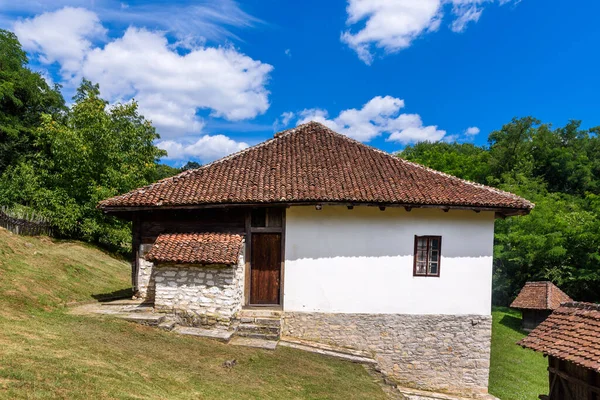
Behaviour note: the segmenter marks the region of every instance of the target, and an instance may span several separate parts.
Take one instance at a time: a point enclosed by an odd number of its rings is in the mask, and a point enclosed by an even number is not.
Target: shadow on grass
[[[504,315],[500,321],[499,322],[500,324],[505,326],[521,334],[527,335],[528,333],[521,328],[522,324],[522,319],[515,316],[509,315]]]
[[[97,294],[93,294],[90,296],[98,301],[102,302],[103,301],[107,301],[119,299],[130,298],[133,296],[133,292],[131,288],[125,288],[127,289],[122,289],[108,293]]]

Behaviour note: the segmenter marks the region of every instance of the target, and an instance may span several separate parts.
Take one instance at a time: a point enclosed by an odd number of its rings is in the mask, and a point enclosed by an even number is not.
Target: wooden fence
[[[16,234],[30,236],[45,235],[52,236],[53,232],[51,222],[46,218],[39,215],[32,211],[18,211],[12,210],[4,206],[5,207],[0,208],[0,226]]]

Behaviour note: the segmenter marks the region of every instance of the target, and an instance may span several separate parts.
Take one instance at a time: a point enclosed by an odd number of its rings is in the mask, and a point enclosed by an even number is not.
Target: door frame
[[[264,207],[267,208],[273,208],[280,209],[282,213],[282,220],[281,227],[252,227],[251,224],[252,209],[247,209],[245,217],[245,267],[244,290],[244,308],[270,308],[283,309],[285,272],[285,242],[286,220],[286,215],[287,207]],[[281,238],[281,255],[280,272],[279,295],[279,304],[250,304],[251,288],[251,271],[252,233],[279,233]]]

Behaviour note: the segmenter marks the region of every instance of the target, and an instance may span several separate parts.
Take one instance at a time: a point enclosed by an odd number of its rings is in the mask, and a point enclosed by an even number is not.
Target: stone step
[[[235,336],[241,337],[259,339],[273,341],[278,341],[279,339],[279,334],[267,333],[247,332],[243,332],[237,331]]]
[[[240,319],[240,323],[245,325],[250,324],[269,326],[281,327],[282,323],[281,322],[281,318],[275,317],[266,317],[258,318],[244,317]]]
[[[280,318],[283,314],[282,310],[262,309],[243,309],[238,312],[238,317],[241,318]]]
[[[246,333],[269,334],[279,334],[281,329],[277,326],[260,325],[254,324],[240,324],[237,329],[237,333]]]
[[[204,328],[188,327],[178,326],[173,329],[173,332],[185,335],[189,335],[207,338],[214,339],[227,343],[231,338],[234,332],[221,329],[208,329]]]
[[[329,356],[353,362],[365,364],[377,364],[376,360],[370,355],[368,353],[356,350],[341,348],[329,345],[286,337],[284,337],[279,340],[279,345],[315,353]]]
[[[134,322],[139,324],[151,326],[158,326],[165,319],[164,315],[157,314],[143,313],[131,313],[127,314],[117,314],[116,316],[130,322]]]
[[[170,331],[174,329],[176,326],[176,321],[171,319],[166,319],[158,325],[158,328],[162,329],[166,331]]]

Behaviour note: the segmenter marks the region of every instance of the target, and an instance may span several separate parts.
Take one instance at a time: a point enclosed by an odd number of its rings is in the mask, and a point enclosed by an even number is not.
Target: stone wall
[[[285,312],[284,319],[283,335],[372,352],[383,371],[400,385],[425,390],[438,391],[472,397],[487,393],[490,358],[491,330],[491,316],[471,315],[410,315],[388,314],[344,314]]]
[[[140,244],[138,263],[137,284],[137,296],[149,302],[153,302],[155,295],[155,285],[153,273],[153,268],[154,264],[152,262],[145,260],[144,255],[151,249],[152,245],[150,244]]]
[[[155,310],[173,312],[177,317],[179,325],[194,326],[218,325],[228,327],[242,306],[244,289],[244,258],[242,254],[237,265],[231,266],[208,265],[204,266],[176,265],[155,265],[153,276],[156,285],[154,298]]]

